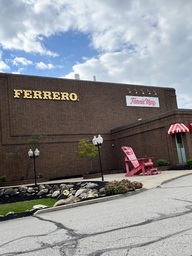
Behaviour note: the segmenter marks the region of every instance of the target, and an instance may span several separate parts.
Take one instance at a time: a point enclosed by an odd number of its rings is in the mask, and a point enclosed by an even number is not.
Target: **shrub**
[[[187,160],[187,166],[191,168],[192,168],[192,158],[191,158]]]
[[[135,188],[135,189],[139,189],[143,187],[143,184],[141,182],[133,181],[132,184]]]
[[[158,166],[168,166],[170,164],[167,160],[163,159],[159,159],[157,163],[158,163]]]
[[[135,182],[132,182],[126,179],[124,179],[120,181],[113,181],[108,183],[105,187],[105,193],[108,197],[110,195],[123,194],[129,192],[127,191],[132,191],[139,188],[142,188],[143,184],[139,182],[133,181]]]
[[[126,193],[130,190],[127,188],[126,187],[126,186],[120,184],[116,184],[112,182],[111,182],[107,185],[106,185],[105,189],[105,193],[107,196],[111,195],[122,194]]]
[[[1,182],[6,182],[7,180],[6,176],[4,175],[3,174],[0,178]]]

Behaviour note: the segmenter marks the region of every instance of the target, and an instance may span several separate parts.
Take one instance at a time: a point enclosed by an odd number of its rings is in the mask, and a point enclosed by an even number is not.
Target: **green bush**
[[[132,184],[135,188],[135,189],[139,189],[143,187],[143,184],[141,182],[133,181]]]
[[[132,182],[126,179],[124,179],[120,181],[113,181],[108,183],[105,187],[105,193],[107,196],[119,194],[123,194],[129,192],[127,191],[132,191],[139,188],[142,188],[143,184],[139,182],[133,181],[135,182]]]
[[[163,159],[159,159],[157,163],[158,163],[158,166],[168,166],[170,164],[167,160]]]
[[[6,176],[4,175],[3,174],[0,178],[1,182],[6,182],[7,180]]]
[[[191,158],[187,160],[187,166],[191,168],[192,168],[192,158]]]
[[[127,187],[121,184],[116,184],[112,182],[111,182],[107,185],[106,185],[105,189],[105,193],[107,196],[111,195],[122,194],[126,193],[130,190]]]

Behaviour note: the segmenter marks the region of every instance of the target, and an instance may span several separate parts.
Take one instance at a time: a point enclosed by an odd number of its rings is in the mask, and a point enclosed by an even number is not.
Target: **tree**
[[[77,149],[76,153],[80,158],[85,159],[90,159],[90,164],[91,172],[93,172],[93,158],[94,158],[98,155],[98,151],[96,147],[88,140],[82,139],[81,141],[80,139],[78,146],[78,151]]]
[[[35,150],[36,147],[37,149],[45,138],[47,136],[44,134],[40,134],[36,133],[38,134],[32,134],[29,139],[28,141],[32,150]]]

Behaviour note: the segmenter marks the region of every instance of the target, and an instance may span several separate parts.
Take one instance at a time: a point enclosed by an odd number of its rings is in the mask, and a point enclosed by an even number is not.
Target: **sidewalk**
[[[150,189],[161,185],[161,184],[172,180],[186,175],[192,174],[192,170],[170,170],[168,171],[162,171],[161,174],[153,175],[148,175],[142,176],[142,175],[127,177],[125,177],[125,173],[111,174],[104,175],[104,181],[111,181],[115,180],[119,181],[123,179],[127,179],[131,181],[135,181],[142,182],[143,184],[143,188],[148,189]],[[97,178],[87,179],[83,179],[81,176],[80,178],[76,178],[51,181],[52,185],[54,183],[76,182],[95,181],[101,181],[101,177]]]
[[[111,181],[115,180],[119,181],[123,179],[127,179],[131,181],[135,181],[142,182],[143,186],[142,190],[155,188],[156,187],[161,185],[162,184],[178,178],[183,176],[190,175],[192,174],[192,170],[172,170],[167,171],[163,171],[159,174],[155,175],[147,175],[143,176],[141,175],[137,176],[125,177],[125,173],[112,174],[104,175],[104,181]],[[34,215],[37,215],[49,212],[57,211],[58,210],[67,209],[83,205],[85,205],[106,201],[117,199],[123,196],[121,195],[123,194],[118,194],[118,195],[91,200],[82,202],[78,202],[73,204],[61,205],[61,206],[42,209],[34,213]],[[82,182],[90,181],[92,182],[97,181],[101,181],[101,176],[100,178],[86,179],[81,178],[67,179],[59,180],[59,183],[76,182]],[[53,181],[50,183],[55,184],[53,183],[58,183],[58,179],[57,181]],[[130,191],[129,195],[133,194]],[[136,194],[136,191],[132,192]]]

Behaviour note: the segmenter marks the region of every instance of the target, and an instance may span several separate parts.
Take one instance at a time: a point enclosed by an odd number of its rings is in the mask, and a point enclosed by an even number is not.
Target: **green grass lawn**
[[[0,204],[0,215],[1,215],[5,216],[8,212],[12,212],[19,213],[27,211],[25,210],[30,210],[32,209],[34,205],[36,205],[40,204],[45,205],[49,207],[51,207],[55,204],[56,200],[52,198],[42,198],[44,199],[39,199],[26,201],[18,202],[14,203]]]

